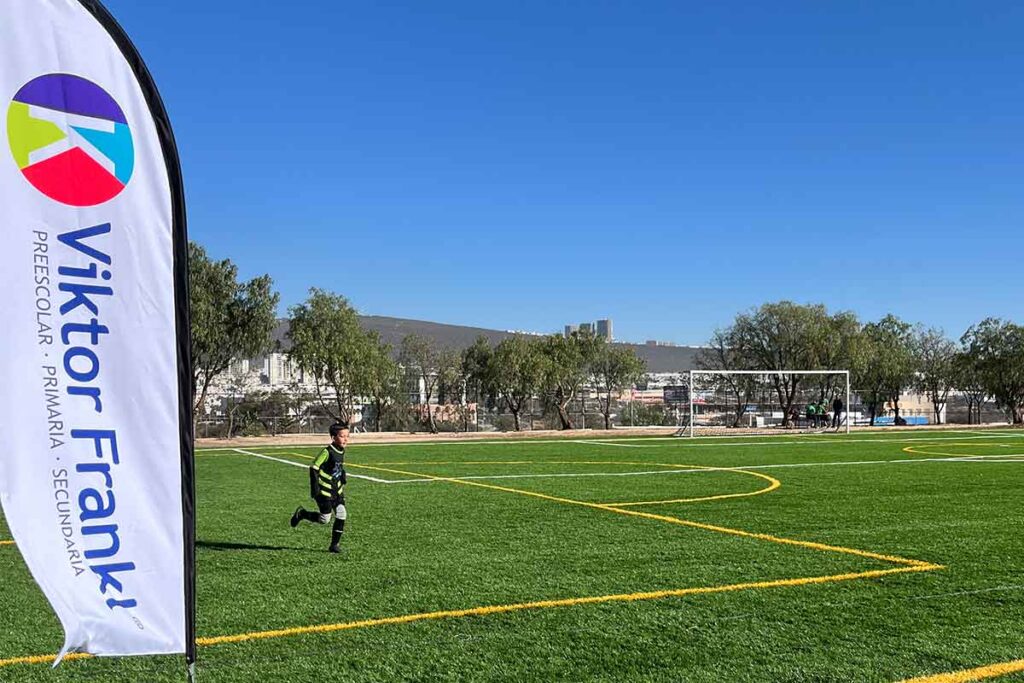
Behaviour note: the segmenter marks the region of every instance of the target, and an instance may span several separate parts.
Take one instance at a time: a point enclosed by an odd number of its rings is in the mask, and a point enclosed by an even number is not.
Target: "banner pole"
[[[194,391],[191,358],[191,321],[189,279],[189,254],[184,185],[177,145],[167,112],[154,80],[133,42],[101,0],[78,0],[81,5],[94,16],[115,42],[137,79],[155,124],[170,187],[172,211],[172,245],[175,331],[176,335],[175,347],[178,370],[178,391],[179,451],[181,482],[184,588],[183,593],[185,624],[185,655],[189,683],[195,683],[197,655],[195,626],[196,616],[195,513],[196,506],[194,458],[195,441],[193,401]]]

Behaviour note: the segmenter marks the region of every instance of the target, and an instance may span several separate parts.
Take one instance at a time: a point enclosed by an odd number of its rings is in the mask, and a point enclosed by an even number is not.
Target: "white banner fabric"
[[[76,0],[1,0],[0,5],[0,239],[0,416],[7,425],[0,455],[0,502],[17,547],[65,628],[64,652],[82,651],[100,655],[183,653],[187,646],[178,369],[176,343],[172,200],[167,163],[143,87],[111,34]]]

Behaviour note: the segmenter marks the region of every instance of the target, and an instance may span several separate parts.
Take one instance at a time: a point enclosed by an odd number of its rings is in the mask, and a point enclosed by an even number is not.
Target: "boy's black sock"
[[[300,514],[301,519],[315,523],[319,523],[320,516],[317,512],[313,511],[308,511],[303,509]]]
[[[345,520],[335,519],[332,528],[332,538],[331,547],[337,547],[342,537],[344,530]]]

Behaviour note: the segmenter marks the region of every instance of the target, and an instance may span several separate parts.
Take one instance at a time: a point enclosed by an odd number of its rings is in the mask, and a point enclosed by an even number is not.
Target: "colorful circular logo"
[[[7,117],[9,143],[16,163],[27,180],[44,195],[60,203],[77,207],[95,206],[115,198],[130,180],[134,169],[134,147],[132,135],[125,116],[117,102],[102,88],[89,80],[69,74],[49,74],[34,79],[20,89],[9,107]]]

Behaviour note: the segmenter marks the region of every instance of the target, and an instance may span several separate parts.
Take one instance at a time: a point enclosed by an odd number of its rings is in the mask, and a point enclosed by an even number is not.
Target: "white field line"
[[[308,465],[289,460],[280,459],[246,450],[238,448],[229,449],[234,452],[250,456],[280,463],[308,469]],[[350,477],[363,479],[377,483],[383,483],[388,484],[397,483],[401,483],[400,480],[387,480],[365,475],[353,474],[348,474]],[[430,480],[421,480],[425,482]]]
[[[1006,456],[998,456],[1005,459],[996,459],[993,457],[989,459],[980,459],[976,456],[974,457],[958,459],[958,461],[965,462],[990,463],[1020,463],[1024,462],[1024,458],[1020,457]]]
[[[1007,432],[1011,433],[1019,430],[1018,428],[1004,427],[994,428],[990,430],[981,429],[963,430],[952,430],[957,433],[978,434],[990,434],[994,432],[998,433],[1001,432]],[[1020,436],[1019,432],[1017,435]]]
[[[303,468],[308,468],[308,466],[294,461],[282,459],[256,453],[239,448],[229,450],[233,452],[250,456],[271,461]]]
[[[829,443],[905,443],[1010,438],[1024,438],[1024,433],[1001,430],[986,434],[973,431],[957,431],[939,432],[947,436],[903,438],[868,438],[858,439],[841,437],[828,439],[800,438],[796,440],[779,441],[780,436],[766,436],[757,441],[733,442],[725,440],[744,437],[700,437],[693,439],[678,437],[628,437],[614,440],[614,445],[625,445],[618,442],[637,442],[668,441],[683,445],[702,447],[801,445]],[[574,440],[565,439],[527,439],[479,440],[350,444],[350,448],[392,447],[399,448],[414,446],[451,446],[456,445],[471,446],[550,444],[581,443],[594,443],[612,445],[612,441],[585,439]],[[315,443],[271,446],[255,446],[263,450],[278,450],[308,447],[319,447]],[[197,452],[232,451],[239,450],[232,447],[197,448]]]
[[[1005,433],[968,436],[921,437],[894,439],[872,439],[866,438],[860,439],[846,438],[816,439],[806,438],[784,441],[774,440],[778,437],[766,437],[758,441],[736,442],[728,442],[723,439],[741,437],[708,437],[722,440],[716,443],[702,442],[698,440],[688,440],[672,437],[651,437],[643,439],[624,438],[620,441],[636,441],[674,440],[681,444],[689,444],[702,447],[761,446],[794,445],[861,443],[890,443],[894,444],[920,442],[934,442],[1001,438],[1005,437],[1024,438],[1024,433]]]
[[[403,479],[399,480],[378,478],[367,475],[349,474],[352,478],[359,478],[376,483],[389,484],[434,483],[439,481],[462,480],[494,480],[517,479],[649,476],[703,473],[718,471],[741,471],[800,467],[853,466],[931,462],[952,462],[956,463],[969,462],[1004,462],[1020,463],[1024,460],[1010,458],[1024,457],[1024,454],[1000,454],[988,456],[964,456],[925,458],[909,458],[881,460],[816,462],[804,463],[791,463],[733,466],[708,466],[699,468],[667,469],[652,471],[564,473],[494,475],[472,475],[457,477]],[[243,449],[229,449],[234,452],[289,465],[306,468],[305,464],[264,455]],[[546,464],[540,461],[533,464]]]
[[[412,483],[436,483],[440,481],[489,480],[557,478],[616,477],[670,475],[718,472],[747,472],[755,470],[782,468],[829,466],[856,466],[886,464],[900,464],[930,462],[949,462],[953,463],[966,462],[1024,462],[1024,460],[1006,460],[1006,455],[990,456],[915,458],[884,460],[820,462],[732,466],[708,466],[699,468],[667,469],[652,471],[567,473],[451,476],[429,479],[388,480],[383,483],[405,484]],[[415,462],[408,466],[416,467]],[[534,464],[546,464],[541,461]]]
[[[1019,462],[1015,460],[996,460],[996,458],[1007,458],[1004,454],[985,456],[960,456],[925,458],[912,458],[884,460],[852,461],[843,461],[812,463],[792,463],[757,465],[746,465],[735,467],[718,467],[719,470],[734,470],[803,467],[857,465],[890,464],[902,464],[924,462],[949,462],[953,463],[968,462]],[[701,470],[690,470],[695,472]]]
[[[603,441],[587,440],[571,440],[570,443],[575,443],[579,444],[592,445],[610,446],[626,448],[661,448],[665,446],[653,445],[632,444]]]
[[[974,595],[994,592],[1011,591],[1024,589],[1024,584],[1016,584],[1014,585],[1005,585],[992,587],[983,589],[959,591],[935,594],[915,596],[908,598],[910,600],[919,600],[939,598],[959,596]]]
[[[604,477],[647,476],[663,474],[671,474],[703,472],[715,471],[713,467],[706,469],[693,469],[681,470],[669,469],[657,471],[615,472],[563,473],[536,474],[500,475],[477,475],[454,477],[444,477],[443,480],[492,480],[538,478],[571,478]],[[414,480],[406,480],[396,483],[425,482],[438,481],[435,479],[418,479]]]

